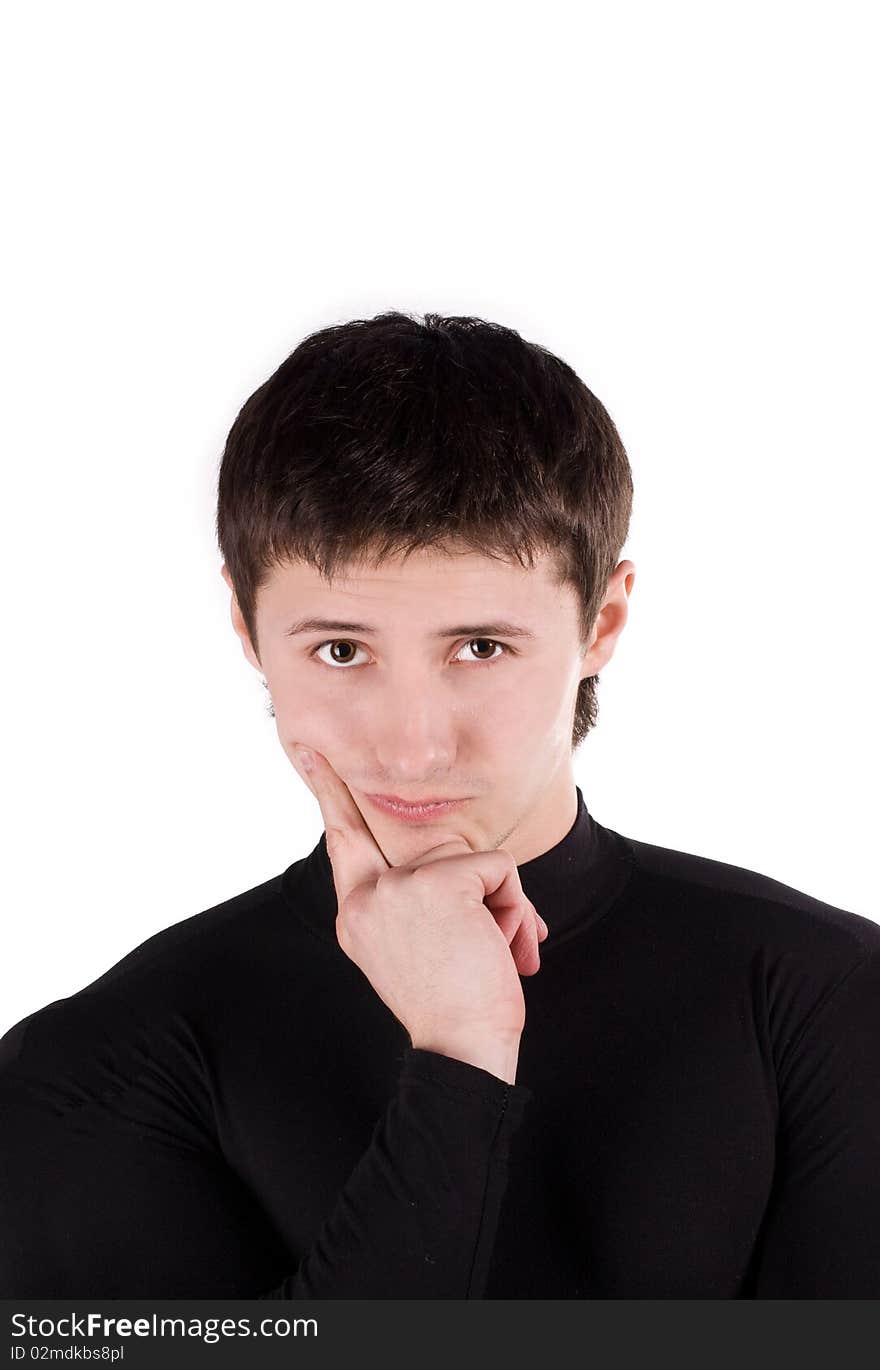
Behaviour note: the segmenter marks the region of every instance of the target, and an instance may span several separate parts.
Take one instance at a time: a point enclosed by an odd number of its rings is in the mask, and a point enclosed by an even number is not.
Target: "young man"
[[[237,415],[220,466],[217,528],[235,628],[250,664],[264,673],[281,745],[320,805],[326,831],[313,851],[261,885],[159,932],[85,989],[22,1020],[0,1043],[2,1296],[432,1298],[880,1297],[880,926],[754,872],[624,837],[593,819],[573,778],[572,753],[596,721],[596,682],[625,625],[635,566],[617,559],[627,536],[633,488],[626,454],[606,410],[565,363],[511,331],[479,320],[391,313],[324,329],[303,341]]]

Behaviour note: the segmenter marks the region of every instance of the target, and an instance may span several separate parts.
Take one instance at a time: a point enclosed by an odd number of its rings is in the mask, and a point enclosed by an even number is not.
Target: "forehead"
[[[419,549],[405,556],[390,557],[377,566],[361,564],[344,568],[328,583],[311,564],[296,560],[276,568],[260,595],[261,607],[268,618],[289,621],[292,614],[313,615],[327,611],[357,610],[373,624],[400,613],[416,615],[426,624],[477,612],[531,620],[530,626],[539,628],[543,615],[568,612],[575,603],[573,587],[555,584],[556,565],[549,553],[536,554],[534,567],[469,551],[442,552],[435,549]]]

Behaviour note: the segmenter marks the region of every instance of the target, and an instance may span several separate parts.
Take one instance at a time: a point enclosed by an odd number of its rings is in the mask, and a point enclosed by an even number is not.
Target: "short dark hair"
[[[585,650],[628,532],[633,496],[632,470],[618,432],[604,406],[565,362],[511,328],[471,316],[415,315],[394,310],[325,327],[307,336],[242,406],[229,432],[218,470],[216,538],[258,661],[256,600],[274,569],[296,559],[313,565],[326,580],[355,566],[379,566],[385,558],[424,548],[468,550],[533,567],[535,554],[549,553],[556,582],[573,586],[578,596],[580,641]],[[579,684],[572,741],[574,750],[597,720],[596,675]]]

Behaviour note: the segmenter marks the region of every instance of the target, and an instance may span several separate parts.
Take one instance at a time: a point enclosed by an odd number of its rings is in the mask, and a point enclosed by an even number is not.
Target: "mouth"
[[[366,794],[367,800],[382,812],[406,822],[415,823],[429,823],[440,818],[468,802],[467,798],[452,800],[434,800],[417,803],[407,803],[392,796]]]

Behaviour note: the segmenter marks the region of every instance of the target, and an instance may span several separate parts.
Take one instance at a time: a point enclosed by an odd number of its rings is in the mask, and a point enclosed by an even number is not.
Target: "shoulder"
[[[867,915],[820,900],[765,873],[680,850],[666,848],[624,837],[632,869],[626,897],[628,920],[637,927],[639,940],[681,971],[688,968],[710,992],[741,1002],[750,1002],[758,1017],[769,1024],[779,1059],[810,1023],[819,1022],[827,1005],[860,1001],[858,1010],[880,1028],[880,1001],[875,994],[880,963],[880,923]]]
[[[290,923],[279,895],[280,875],[170,925],[144,940],[92,981],[65,998],[51,1001],[19,1021],[0,1037],[0,1080],[50,1069],[57,1075],[68,1068],[78,1075],[77,1064],[98,1057],[117,1060],[124,1049],[137,1055],[148,1041],[153,1048],[165,1033],[183,1038],[200,1019],[210,1018],[217,1003],[229,1002],[231,988],[246,980],[259,982],[262,965],[271,963]]]
[[[676,924],[681,920],[693,930],[701,924],[715,936],[728,935],[733,939],[839,958],[845,963],[856,962],[880,949],[880,922],[870,916],[826,902],[759,871],[680,850],[666,848],[624,837],[640,898],[646,898]]]

